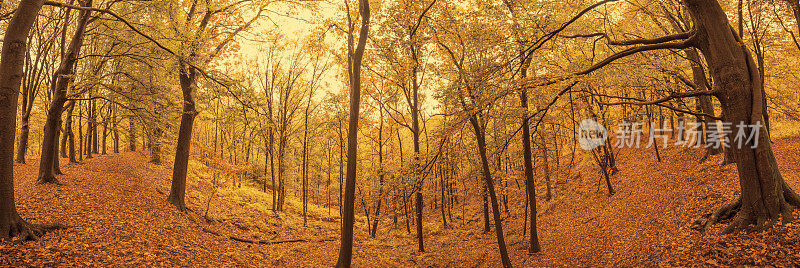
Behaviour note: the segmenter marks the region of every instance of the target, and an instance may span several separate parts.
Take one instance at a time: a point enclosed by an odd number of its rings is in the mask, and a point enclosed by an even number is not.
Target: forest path
[[[338,253],[338,219],[316,215],[309,220],[309,227],[298,226],[296,211],[273,213],[260,210],[256,203],[220,197],[213,199],[212,212],[218,220],[210,223],[202,217],[210,187],[191,179],[186,202],[193,212],[179,213],[165,201],[171,174],[168,167],[149,164],[140,152],[125,152],[120,154],[100,155],[76,165],[61,164],[66,175],[58,176],[64,186],[36,185],[37,159],[29,159],[29,164],[15,165],[17,207],[24,218],[34,223],[58,222],[70,227],[44,236],[39,240],[16,245],[0,244],[0,266],[191,266],[214,267],[247,266],[290,266],[321,267],[334,265]],[[574,169],[571,178],[561,178],[553,202],[544,202],[542,184],[538,189],[540,204],[539,226],[543,252],[529,256],[521,236],[523,203],[512,198],[510,215],[504,213],[506,236],[513,263],[518,266],[635,266],[756,265],[770,263],[789,266],[800,264],[800,228],[795,224],[777,227],[769,231],[723,236],[718,235],[721,224],[705,235],[688,228],[695,219],[734,197],[738,188],[734,165],[720,167],[721,155],[701,164],[694,164],[703,152],[695,149],[672,148],[661,152],[665,161],[657,162],[652,149],[623,150],[619,163],[621,172],[612,178],[617,194],[608,198],[604,185],[598,183],[597,170],[590,165]],[[389,218],[384,221],[377,239],[367,238],[364,226],[357,222],[353,264],[358,266],[377,267],[415,266],[428,267],[500,267],[494,233],[483,234],[478,199],[473,199],[467,208],[454,213],[456,228],[442,228],[439,213],[427,212],[425,227],[427,252],[418,254],[414,235],[405,232],[402,217],[396,229]],[[796,189],[800,189],[800,137],[776,140],[774,150],[785,179]],[[251,239],[271,240],[303,239],[311,242],[258,245],[239,242],[205,232],[204,227],[222,234]]]
[[[199,266],[209,267],[282,265],[279,257],[292,250],[292,246],[258,246],[237,242],[204,232],[202,228],[228,227],[221,224],[211,225],[195,213],[179,213],[166,202],[166,196],[161,193],[169,190],[169,169],[146,163],[146,157],[136,152],[125,152],[120,154],[100,155],[76,165],[63,164],[62,168],[66,175],[57,176],[64,186],[35,184],[38,159],[30,159],[28,165],[15,165],[15,191],[18,209],[25,219],[33,223],[57,222],[67,225],[67,229],[45,235],[39,240],[16,245],[0,244],[0,265],[21,266]],[[197,206],[189,206],[196,210]]]

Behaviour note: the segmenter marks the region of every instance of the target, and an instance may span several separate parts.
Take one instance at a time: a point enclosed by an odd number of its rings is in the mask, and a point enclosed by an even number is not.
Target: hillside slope
[[[15,165],[17,204],[23,217],[34,223],[59,222],[70,227],[44,236],[41,240],[17,244],[0,243],[0,265],[19,266],[143,266],[332,266],[337,260],[339,225],[336,210],[328,217],[326,209],[316,207],[307,227],[302,227],[296,212],[276,213],[264,209],[266,195],[245,189],[221,189],[211,201],[210,221],[203,217],[212,189],[196,181],[189,188],[187,204],[193,211],[179,214],[165,202],[170,173],[166,167],[148,164],[141,153],[128,152],[93,158],[80,165],[64,165],[63,186],[35,185],[37,164]],[[691,223],[717,206],[734,199],[738,186],[734,165],[720,167],[721,155],[696,165],[703,152],[694,149],[672,148],[662,152],[663,162],[657,162],[653,150],[623,150],[619,160],[620,172],[612,179],[617,194],[609,198],[597,172],[589,165],[573,171],[571,178],[560,178],[553,201],[540,203],[539,229],[544,252],[528,256],[522,236],[522,202],[512,202],[511,215],[504,215],[510,253],[516,266],[677,266],[756,265],[775,264],[788,266],[800,264],[800,228],[794,224],[779,226],[766,232],[718,236],[723,224],[704,234],[691,229]],[[416,253],[415,237],[386,219],[377,239],[368,238],[364,227],[357,224],[354,264],[371,267],[404,266],[496,267],[500,264],[493,233],[483,234],[477,202],[464,210],[465,217],[458,216],[454,228],[443,229],[435,213],[426,216],[426,253]],[[777,140],[774,147],[782,173],[792,187],[800,189],[800,137]],[[227,236],[266,241],[303,240],[269,245],[245,243],[232,240]]]

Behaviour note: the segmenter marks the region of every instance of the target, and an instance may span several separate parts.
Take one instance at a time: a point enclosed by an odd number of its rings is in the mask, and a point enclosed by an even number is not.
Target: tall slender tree
[[[361,74],[362,62],[369,32],[370,14],[370,5],[368,0],[359,0],[359,14],[361,18],[360,27],[357,44],[354,37],[355,23],[351,18],[348,1],[344,1],[347,7],[348,30],[347,34],[348,72],[350,91],[350,107],[348,136],[347,167],[347,175],[345,184],[342,226],[339,255],[336,267],[351,267],[352,258],[353,236],[353,231],[355,216],[355,197],[358,143],[358,123],[360,114]]]

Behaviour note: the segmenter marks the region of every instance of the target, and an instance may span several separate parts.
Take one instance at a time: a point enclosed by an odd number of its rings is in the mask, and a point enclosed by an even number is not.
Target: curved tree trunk
[[[695,86],[694,90],[698,91],[709,90],[708,86],[708,81],[699,54],[695,48],[683,50],[691,64],[693,81]],[[704,96],[697,96],[698,110],[702,113],[710,116],[703,116],[699,118],[705,126],[705,134],[704,138],[707,143],[712,135],[709,129],[718,129],[707,127],[711,124],[715,124],[718,122],[710,117],[715,113],[712,101],[711,96],[704,95]],[[715,148],[711,146],[706,148],[706,155],[703,160],[708,156],[722,153],[722,148]]]
[[[762,85],[756,64],[748,49],[734,33],[725,13],[718,2],[713,0],[686,0],[685,4],[690,12],[698,29],[699,38],[696,44],[707,60],[715,83],[722,91],[719,95],[726,119],[736,125],[741,123],[745,125],[760,125],[757,143],[744,144],[741,149],[734,143],[730,151],[737,165],[741,192],[741,205],[732,222],[724,232],[728,233],[754,225],[759,228],[768,226],[782,218],[784,222],[792,220],[792,209],[790,205],[800,205],[797,196],[782,178],[775,159],[764,124]]]
[[[800,1],[796,0],[786,0],[789,1],[789,2],[795,18],[795,20],[798,26],[798,37],[800,37]],[[798,45],[798,49],[800,49],[800,45]]]
[[[22,69],[27,46],[26,39],[31,28],[43,3],[43,0],[21,0],[19,5],[13,17],[9,22],[4,36],[0,58],[0,122],[4,122],[0,126],[0,239],[6,240],[19,235],[25,236],[25,238],[35,238],[36,232],[34,228],[20,217],[16,209],[14,195],[14,176],[13,172],[14,140],[16,128],[16,115],[19,91],[23,75]]]

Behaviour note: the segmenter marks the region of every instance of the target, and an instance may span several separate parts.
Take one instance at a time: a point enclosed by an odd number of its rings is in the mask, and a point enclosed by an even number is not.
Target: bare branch
[[[607,39],[609,45],[619,46],[642,45],[646,45],[663,43],[690,38],[694,34],[693,30],[688,32],[685,32],[674,34],[664,36],[650,39],[646,38],[639,38],[627,40],[613,40],[605,33],[578,34],[574,35],[567,35],[561,37],[568,38],[586,38],[601,37]]]
[[[642,52],[667,49],[685,49],[692,46],[697,35],[692,35],[691,37],[680,42],[659,43],[642,45],[629,48],[614,54],[603,60],[591,66],[587,69],[576,73],[576,75],[585,75],[604,67],[609,64],[619,59]]]
[[[626,105],[653,105],[666,102],[675,99],[691,97],[704,96],[712,96],[722,91],[719,88],[714,90],[691,91],[689,92],[676,92],[671,94],[667,96],[656,100],[650,101],[626,101],[607,103],[600,103],[607,106]]]

